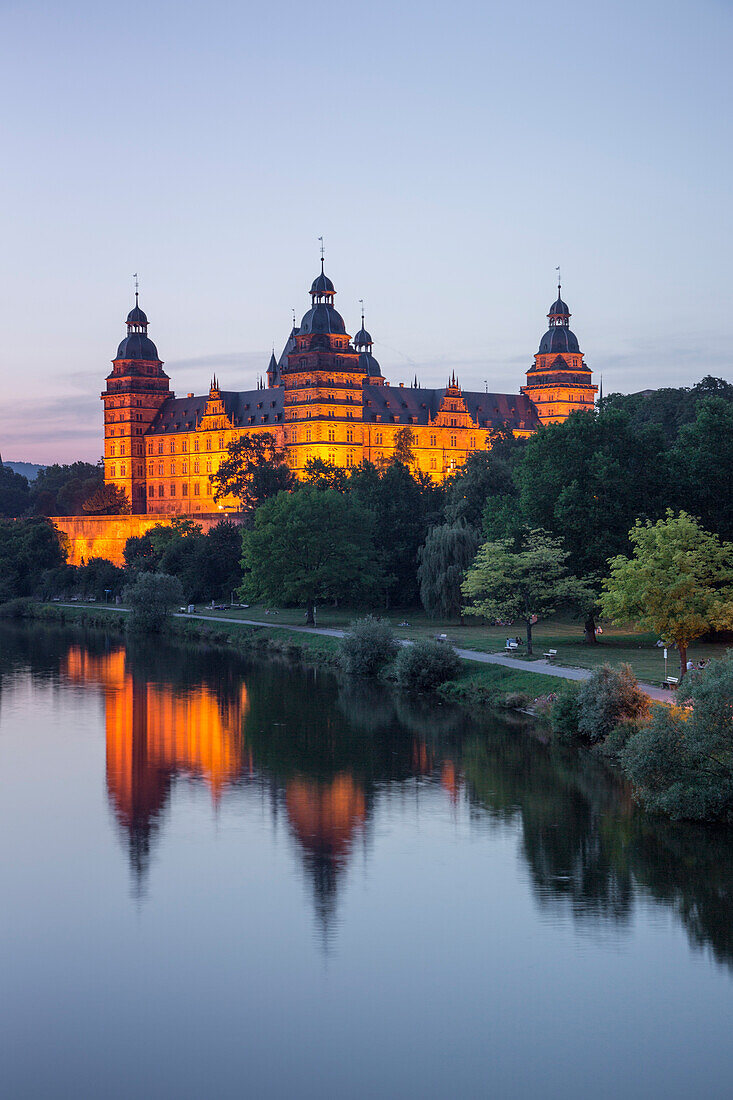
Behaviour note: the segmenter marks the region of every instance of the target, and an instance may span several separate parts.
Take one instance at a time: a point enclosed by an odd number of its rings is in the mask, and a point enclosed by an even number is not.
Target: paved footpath
[[[552,676],[573,681],[581,681],[589,678],[592,673],[590,669],[555,665],[545,659],[532,661],[506,656],[500,653],[491,653],[456,647],[456,652],[461,658],[480,663],[500,665],[514,670]],[[265,620],[265,621],[197,614],[175,613],[173,617],[188,620],[193,619],[230,625],[237,624],[285,629],[300,633],[313,634],[339,638],[343,637],[345,633],[343,629],[312,626],[302,626]],[[672,693],[644,682],[639,682],[640,687],[648,697],[656,701],[669,702],[674,697]],[[94,608],[95,605],[75,604],[63,604],[59,606]],[[413,644],[410,640],[400,639],[400,644],[407,645]],[[117,607],[108,610],[128,611],[129,609]],[[96,609],[106,609],[104,605],[96,605]]]

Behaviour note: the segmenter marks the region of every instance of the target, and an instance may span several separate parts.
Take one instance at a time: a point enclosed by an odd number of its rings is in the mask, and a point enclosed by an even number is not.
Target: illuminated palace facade
[[[570,313],[559,293],[548,314],[549,325],[518,394],[463,391],[454,373],[446,386],[436,389],[388,384],[374,355],[372,338],[363,325],[352,339],[334,304],[335,287],[324,271],[320,272],[310,288],[311,304],[299,327],[295,324],[279,359],[272,355],[263,381],[252,391],[225,390],[214,377],[207,394],[176,397],[148,331],[148,319],[137,301],[127,318],[127,334],[120,344],[103,394],[105,427],[105,480],[125,491],[134,514],[170,515],[238,511],[234,497],[214,504],[210,475],[216,473],[230,443],[247,433],[272,432],[297,475],[310,459],[319,458],[343,468],[367,461],[379,464],[393,456],[400,431],[410,429],[416,467],[439,482],[463,463],[470,452],[490,448],[490,432],[505,425],[518,437],[528,437],[544,424],[562,421],[574,411],[592,409],[597,389],[569,324]]]

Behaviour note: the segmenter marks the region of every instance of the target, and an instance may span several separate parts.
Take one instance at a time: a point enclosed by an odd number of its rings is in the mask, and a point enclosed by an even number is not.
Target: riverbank
[[[340,643],[345,630],[328,627],[308,627],[291,624],[275,624],[210,615],[175,614],[171,616],[170,629],[172,637],[261,656],[270,655],[314,666],[338,668]],[[537,668],[538,661],[528,669],[522,660],[493,654],[457,649],[461,662],[459,676],[439,687],[437,694],[446,700],[470,706],[480,705],[526,709],[537,700],[562,690],[569,680],[578,680],[590,674],[580,670]],[[5,612],[40,622],[78,625],[92,628],[113,629],[124,635],[129,610],[123,608],[94,605],[41,604],[31,600],[24,600]]]

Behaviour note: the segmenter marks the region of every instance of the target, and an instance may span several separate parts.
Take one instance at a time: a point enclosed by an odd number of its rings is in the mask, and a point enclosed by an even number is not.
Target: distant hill
[[[25,477],[30,481],[34,481],[38,474],[45,466],[43,465],[25,462],[21,462],[7,461],[3,460],[3,464],[11,469],[15,472]]]

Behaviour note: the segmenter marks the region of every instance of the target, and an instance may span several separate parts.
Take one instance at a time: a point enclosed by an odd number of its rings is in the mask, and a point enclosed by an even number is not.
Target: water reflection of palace
[[[327,934],[343,876],[361,842],[368,842],[374,820],[389,804],[417,809],[425,791],[469,813],[473,830],[515,830],[537,906],[595,929],[603,922],[630,928],[637,905],[653,902],[674,913],[695,946],[711,949],[717,961],[733,968],[733,844],[730,831],[662,821],[640,812],[611,773],[589,754],[575,755],[527,737],[520,723],[493,718],[478,724],[454,709],[391,693],[362,681],[336,681],[328,674],[265,663],[245,664],[237,656],[156,644],[121,647],[100,636],[0,623],[0,690],[25,669],[43,691],[59,677],[101,692],[105,706],[108,796],[138,882],[144,875],[152,842],[178,776],[208,786],[214,804],[229,792],[255,783],[274,819],[284,820],[313,895],[318,922]]]
[[[228,787],[258,781],[265,772],[274,814],[283,806],[312,888],[317,919],[325,934],[334,914],[339,880],[345,870],[356,842],[365,836],[373,801],[371,777],[352,774],[347,759],[325,759],[323,746],[310,723],[307,708],[301,708],[296,725],[296,712],[270,715],[270,731],[264,745],[258,735],[268,726],[260,711],[254,714],[252,744],[246,736],[250,700],[245,683],[227,684],[225,691],[200,681],[178,685],[148,679],[131,670],[129,656],[122,646],[97,655],[79,646],[71,646],[65,658],[63,673],[73,682],[99,685],[104,693],[106,738],[106,779],[109,798],[129,851],[131,864],[139,889],[148,867],[152,839],[160,823],[175,779],[184,775],[206,784],[216,805]],[[413,736],[406,739],[401,778],[429,775],[435,767],[433,755],[424,742]],[[458,782],[453,765],[446,765],[442,779],[452,799],[456,798]],[[303,730],[305,739],[292,763],[278,739],[296,743]],[[317,760],[315,774],[308,774],[309,761]],[[272,724],[275,717],[286,717],[286,722]]]

